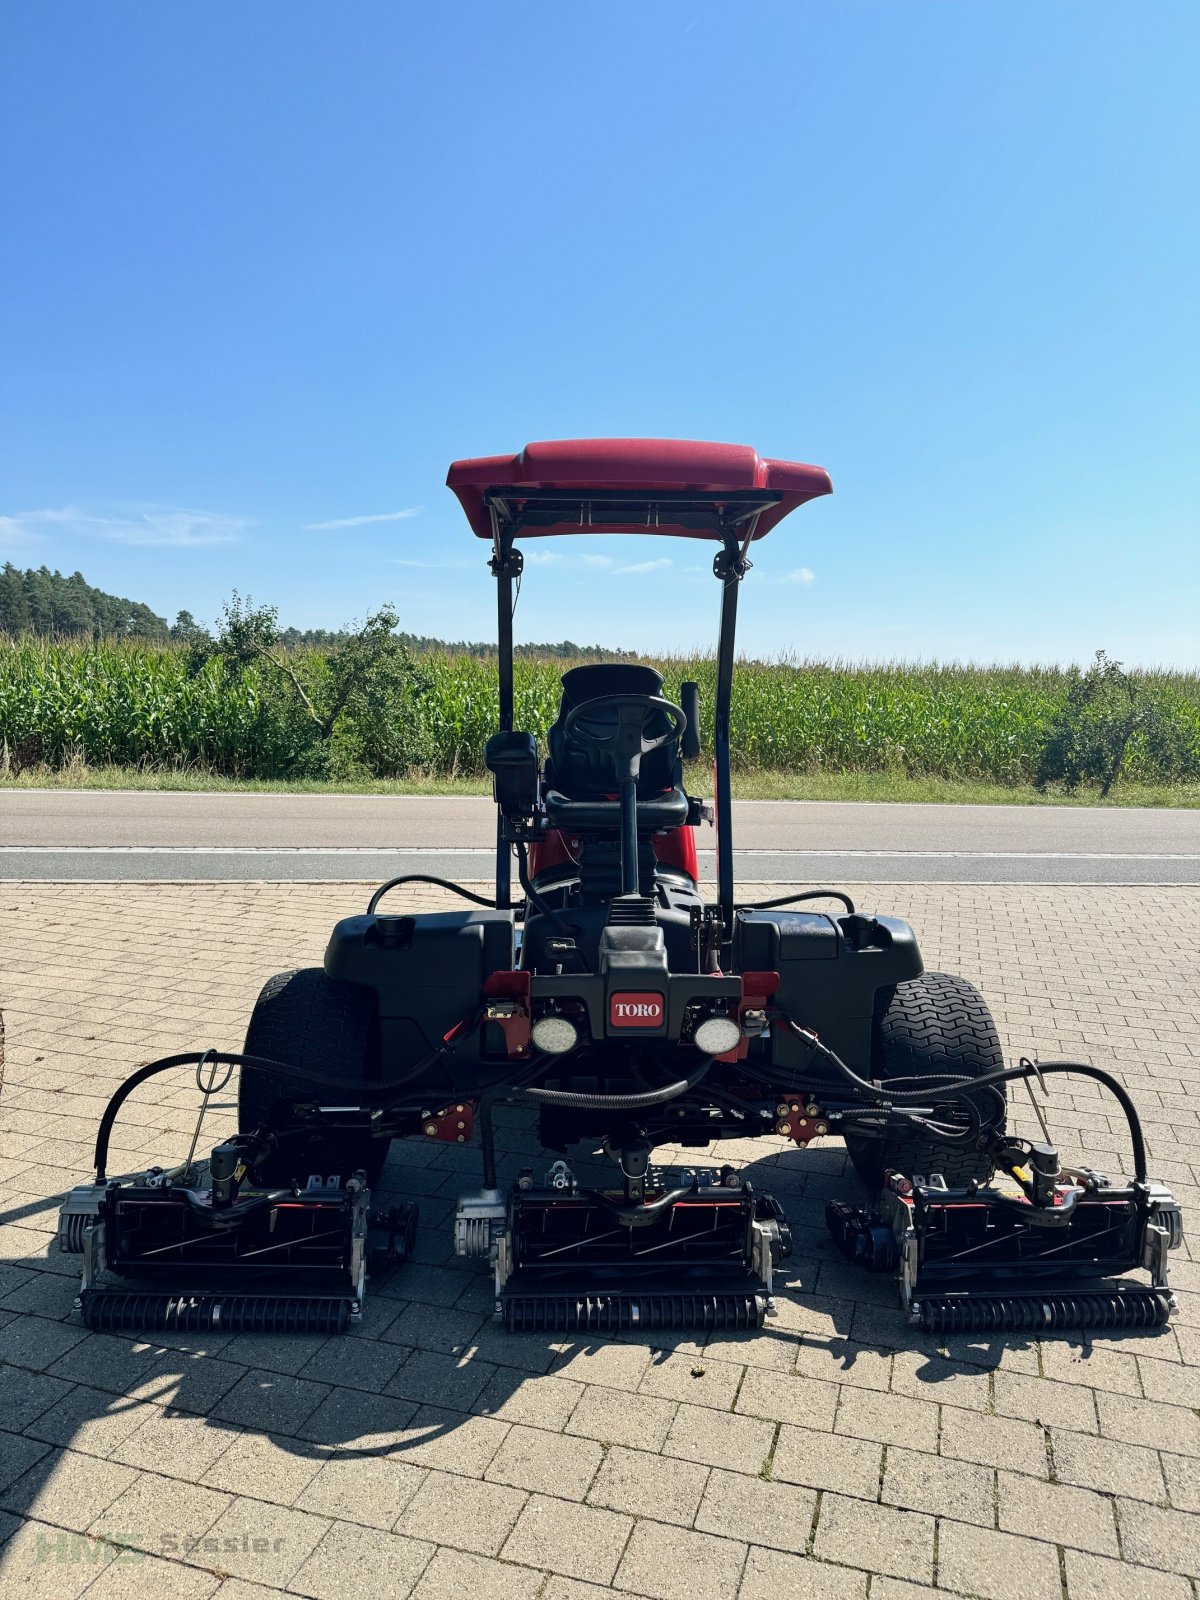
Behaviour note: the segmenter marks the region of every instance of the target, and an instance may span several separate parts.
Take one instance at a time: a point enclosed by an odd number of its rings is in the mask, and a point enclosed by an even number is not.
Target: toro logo
[[[663,1000],[659,994],[648,992],[613,993],[610,999],[610,1026],[616,1028],[656,1029],[662,1026],[664,1015]]]

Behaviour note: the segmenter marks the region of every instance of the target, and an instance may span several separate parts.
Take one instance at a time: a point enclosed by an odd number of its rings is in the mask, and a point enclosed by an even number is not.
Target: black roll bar
[[[514,723],[513,645],[514,582],[523,572],[523,555],[515,548],[513,532],[500,526],[494,507],[492,511],[493,553],[488,565],[497,581],[499,724],[501,732],[512,732]],[[495,898],[498,909],[511,908],[511,849],[504,837],[502,812],[497,808],[496,887]]]
[[[740,540],[727,530],[722,550],[714,557],[713,572],[722,585],[714,711],[715,792],[714,796],[718,879],[718,903],[725,943],[732,939],[734,916],[734,870],[732,838],[730,751],[730,724],[738,591],[740,583],[750,564],[745,556],[751,538]]]

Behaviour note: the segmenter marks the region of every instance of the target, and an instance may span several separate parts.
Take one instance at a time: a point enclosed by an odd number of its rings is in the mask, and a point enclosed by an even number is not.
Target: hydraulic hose
[[[1144,1183],[1148,1177],[1144,1134],[1135,1105],[1122,1084],[1111,1074],[1091,1064],[1064,1060],[1034,1062],[973,1077],[947,1081],[931,1095],[929,1087],[892,1092],[858,1075],[813,1033],[788,1018],[788,1027],[808,1043],[846,1079],[881,1105],[896,1105],[902,1110],[906,1101],[950,1100],[967,1097],[979,1090],[1010,1081],[1020,1081],[1049,1074],[1072,1073],[1091,1078],[1104,1086],[1120,1104],[1129,1129],[1136,1181]]]
[[[765,910],[816,899],[839,899],[849,914],[853,915],[857,909],[851,897],[842,891],[827,889],[820,889],[801,892],[760,902],[746,903],[737,908],[743,910]]]
[[[519,1091],[524,1098],[551,1105],[584,1109],[630,1111],[653,1107],[679,1097],[699,1083],[713,1065],[715,1057],[706,1057],[697,1071],[688,1077],[654,1090],[630,1095],[599,1094],[526,1087]]]
[[[400,875],[384,882],[373,893],[368,903],[367,914],[373,915],[382,899],[390,890],[403,884],[413,882],[430,884],[451,891],[476,904],[489,909],[495,909],[495,900],[481,896],[452,881],[435,876],[417,873]]]

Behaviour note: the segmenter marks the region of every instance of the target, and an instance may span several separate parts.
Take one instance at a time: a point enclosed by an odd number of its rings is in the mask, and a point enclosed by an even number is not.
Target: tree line
[[[56,638],[125,638],[196,645],[212,639],[210,631],[187,610],[180,610],[172,624],[142,603],[116,596],[88,584],[78,570],[69,576],[45,567],[20,570],[10,562],[0,572],[0,633]],[[275,641],[285,649],[308,648],[345,649],[356,638],[356,629],[300,629],[289,627],[275,630]],[[629,653],[566,641],[516,645],[517,656],[598,660],[627,658]],[[396,630],[395,639],[414,653],[444,652],[479,657],[495,656],[495,641],[448,641]]]

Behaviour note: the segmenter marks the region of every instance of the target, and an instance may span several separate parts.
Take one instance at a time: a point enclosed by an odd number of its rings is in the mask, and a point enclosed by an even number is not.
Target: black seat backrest
[[[654,668],[634,663],[615,662],[583,665],[562,674],[563,690],[558,715],[548,734],[547,785],[574,799],[594,798],[615,792],[615,780],[611,763],[596,751],[567,740],[563,726],[569,713],[584,702],[608,695],[643,694],[649,697],[662,697],[663,678]],[[660,748],[642,759],[638,795],[651,796],[680,783],[682,776],[678,738],[671,738]],[[666,731],[670,722],[660,711],[647,719],[646,734],[652,737]]]

